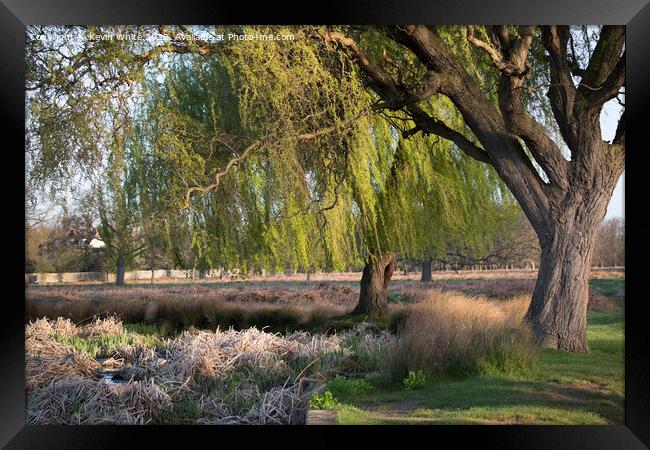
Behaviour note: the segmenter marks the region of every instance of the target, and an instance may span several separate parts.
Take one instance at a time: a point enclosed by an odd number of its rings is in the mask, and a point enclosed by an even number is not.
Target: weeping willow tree
[[[190,55],[170,61],[161,73],[152,73],[145,83],[147,102],[145,124],[154,136],[148,145],[174,172],[168,188],[170,209],[189,211],[192,233],[192,246],[203,267],[236,267],[244,271],[265,269],[282,270],[289,268],[315,269],[328,267],[339,270],[351,263],[359,263],[352,199],[344,182],[349,175],[351,141],[367,124],[370,108],[370,97],[350,71],[354,67],[304,41],[300,43],[244,42],[228,49],[227,54],[207,59]]]
[[[400,136],[398,127],[380,117],[369,135],[370,142],[363,143],[358,149],[370,149],[370,154],[364,155],[351,180],[356,203],[360,208],[365,266],[362,277],[360,299],[355,311],[364,314],[381,314],[387,307],[387,289],[396,264],[396,252],[408,259],[424,259],[442,256],[461,243],[467,250],[482,251],[486,238],[498,232],[498,223],[504,219],[503,208],[513,208],[507,192],[492,172],[465,158],[448,142],[427,136],[407,140]]]
[[[508,203],[508,196],[491,170],[463,157],[457,146],[424,133],[413,135],[409,133],[418,123],[400,110],[388,115],[380,96],[363,84],[359,66],[347,57],[347,49],[331,46],[317,27],[251,27],[240,30],[250,35],[293,33],[294,40],[249,40],[224,43],[208,39],[214,29],[206,27],[194,30],[206,36],[207,41],[184,41],[179,35],[186,27],[162,27],[144,30],[155,36],[145,43],[86,39],[60,53],[44,46],[49,40],[37,38],[43,29],[32,29],[29,89],[33,89],[35,176],[48,177],[65,167],[87,161],[98,152],[112,154],[114,149],[89,131],[76,111],[106,112],[116,92],[127,89],[143,101],[133,108],[140,151],[159,166],[164,178],[164,202],[156,202],[169,218],[160,222],[169,246],[178,250],[177,239],[189,244],[197,267],[237,267],[241,269],[330,268],[338,270],[351,265],[365,265],[357,313],[378,314],[386,309],[387,289],[395,264],[395,252],[417,258],[439,254],[460,241],[473,248],[483,241],[476,236],[490,232],[493,214]],[[459,121],[460,116],[443,97],[431,99],[421,108],[448,115],[448,121]],[[147,175],[138,177],[140,199],[156,198],[147,195]],[[93,122],[110,139],[111,122],[99,120]],[[69,121],[70,140],[56,141]],[[404,84],[421,75],[417,70],[404,73]],[[381,44],[371,29],[366,38],[379,49]],[[405,61],[387,60],[387,64],[404,65]],[[46,142],[54,146],[55,152],[43,148]]]
[[[98,203],[97,202],[102,237],[106,245],[106,250],[111,261],[116,270],[116,285],[123,285],[127,268],[142,249],[135,235],[140,213],[135,182],[130,168],[128,143],[131,136],[131,121],[125,108],[124,103],[120,103],[117,108],[111,109],[112,114],[110,126],[113,132],[111,144],[111,150],[107,158],[105,178],[97,182],[95,187]]]
[[[151,96],[145,121],[158,129],[152,145],[174,168],[176,207],[191,210],[193,229],[192,245],[204,266],[238,267],[243,270],[300,268],[310,270],[325,267],[338,270],[351,265],[364,264],[358,313],[381,314],[387,306],[387,289],[395,264],[395,252],[412,257],[435,257],[462,241],[467,248],[477,248],[486,241],[477,236],[493,233],[497,211],[509,202],[508,193],[492,171],[462,156],[450,143],[427,135],[404,140],[402,127],[409,126],[409,118],[370,114],[375,99],[359,83],[352,65],[335,52],[309,42],[272,44],[252,41],[230,48],[227,54],[210,60],[194,57],[181,58],[169,64],[164,75],[150,77],[147,89]],[[445,104],[431,105],[443,109]]]

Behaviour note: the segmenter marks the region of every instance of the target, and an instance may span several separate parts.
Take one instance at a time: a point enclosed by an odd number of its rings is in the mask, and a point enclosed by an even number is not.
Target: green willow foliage
[[[103,49],[91,47],[95,65],[110,75],[121,69],[130,75],[132,95],[139,100],[132,107],[132,128],[120,154],[111,142],[111,120],[101,120],[106,143],[94,142],[114,157],[107,160],[116,170],[120,168],[130,175],[108,183],[109,190],[118,193],[112,205],[116,211],[124,210],[119,199],[127,195],[131,210],[137,210],[138,224],[128,226],[143,231],[149,246],[164,245],[175,264],[206,269],[214,267],[239,267],[242,271],[360,267],[366,259],[386,251],[398,251],[404,256],[420,259],[433,258],[460,247],[475,254],[485,252],[506,221],[511,220],[517,210],[512,197],[491,168],[462,155],[450,142],[419,133],[405,140],[401,133],[415,125],[397,114],[378,114],[371,109],[376,99],[364,85],[357,68],[342,51],[324,45],[316,27],[252,27],[241,30],[251,34],[294,33],[294,41],[242,41],[225,45],[222,52],[206,57],[190,53],[161,55],[147,69],[130,69],[139,51],[121,44]],[[84,159],[84,153],[42,148],[44,144],[62,137],[62,123],[71,122],[69,142],[93,142],[86,127],[94,122],[70,116],[76,104],[95,105],[101,116],[110,115],[115,100],[100,89],[70,87],[65,82],[67,103],[58,104],[45,89],[38,90],[33,103],[34,137],[44,177],[75,159]],[[385,49],[406,70],[404,82],[418,78],[418,67],[408,54],[393,55],[397,48],[377,30],[369,27],[358,33],[360,40],[371,55],[381,55]],[[438,96],[422,102],[421,108],[435,110],[438,117],[456,129],[463,126],[459,115],[448,100]],[[212,186],[215,176],[252,144],[256,144],[249,154],[222,176],[217,187],[191,194],[189,205],[184,202],[189,188]],[[476,54],[464,47],[459,47],[479,72]],[[457,29],[445,37],[463,42]],[[43,120],[42,106],[47,104],[48,120]],[[124,162],[115,159],[123,153]]]

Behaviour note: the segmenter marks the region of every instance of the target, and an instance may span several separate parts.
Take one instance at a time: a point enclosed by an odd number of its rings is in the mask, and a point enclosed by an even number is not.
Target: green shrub
[[[364,379],[350,379],[337,375],[334,379],[327,384],[328,388],[338,397],[355,397],[368,394],[374,390],[373,384]]]
[[[415,390],[420,389],[424,387],[426,383],[426,376],[422,370],[415,371],[409,371],[408,375],[404,378],[403,383],[406,389],[411,390]]]
[[[338,404],[332,393],[327,389],[322,395],[314,394],[311,399],[309,405],[310,409],[331,409],[335,408]]]

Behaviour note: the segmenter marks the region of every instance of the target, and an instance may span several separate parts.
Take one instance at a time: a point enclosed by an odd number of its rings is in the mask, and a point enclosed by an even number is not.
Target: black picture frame
[[[643,309],[642,237],[643,191],[643,148],[650,96],[650,4],[645,0],[547,0],[543,2],[466,0],[422,1],[377,1],[331,2],[314,4],[311,14],[305,11],[307,4],[294,5],[271,2],[262,5],[240,2],[155,1],[123,2],[112,0],[89,2],[78,0],[0,0],[0,122],[5,130],[0,141],[4,164],[0,171],[4,206],[14,209],[14,214],[3,213],[11,224],[5,232],[5,275],[2,306],[0,393],[0,444],[10,448],[125,448],[167,446],[179,438],[188,446],[196,439],[205,439],[216,445],[226,445],[226,438],[235,438],[233,445],[242,445],[261,438],[264,446],[332,447],[347,443],[352,436],[366,447],[386,442],[396,436],[405,445],[437,445],[447,441],[456,446],[472,442],[485,448],[641,449],[650,446],[650,360],[646,319]],[[24,353],[24,304],[18,301],[25,288],[20,256],[24,257],[24,227],[19,223],[25,200],[17,193],[24,184],[24,155],[20,150],[24,144],[24,33],[27,24],[171,24],[311,24],[315,23],[350,24],[426,23],[465,24],[507,23],[518,24],[625,24],[627,61],[626,90],[627,134],[632,143],[626,155],[626,181],[625,204],[634,205],[626,210],[626,298],[631,295],[625,306],[625,426],[502,426],[360,427],[234,427],[25,426]]]

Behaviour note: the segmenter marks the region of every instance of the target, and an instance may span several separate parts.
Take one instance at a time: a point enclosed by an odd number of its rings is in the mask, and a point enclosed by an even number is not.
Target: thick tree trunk
[[[125,259],[124,257],[120,255],[117,259],[116,285],[120,286],[124,285],[125,275],[126,264]]]
[[[378,316],[387,312],[388,294],[388,286],[396,265],[396,261],[394,253],[387,253],[382,255],[372,257],[366,264],[363,271],[360,287],[360,292],[359,301],[353,313],[358,314],[364,314],[370,316]]]
[[[421,281],[424,282],[428,282],[432,281],[432,261],[430,260],[425,260],[422,264],[422,268]]]
[[[588,352],[586,329],[586,318],[589,290],[589,279],[593,249],[598,227],[603,220],[609,196],[597,193],[591,197],[579,202],[575,206],[564,209],[559,218],[555,219],[542,249],[540,264],[531,304],[526,316],[539,343],[543,346],[575,352]]]

